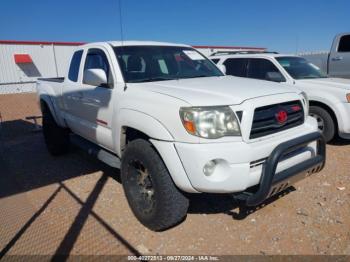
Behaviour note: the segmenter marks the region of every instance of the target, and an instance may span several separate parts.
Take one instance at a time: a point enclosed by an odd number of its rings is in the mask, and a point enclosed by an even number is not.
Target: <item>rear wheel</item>
[[[335,133],[335,124],[331,116],[328,111],[320,107],[316,106],[310,106],[310,115],[316,118],[318,124],[318,128],[323,135],[324,137],[326,142],[327,142],[331,141],[334,137]]]
[[[150,229],[156,231],[164,230],[177,224],[186,216],[189,203],[188,199],[181,192],[174,184],[166,167],[161,158],[149,142],[141,139],[137,139],[129,143],[122,157],[121,174],[124,191],[129,204],[136,218],[144,225]]]
[[[47,107],[48,106],[44,106],[43,111],[43,133],[45,142],[49,152],[53,155],[55,156],[62,155],[68,152],[69,150],[70,145],[69,136],[69,130],[58,126],[53,117],[50,111]]]

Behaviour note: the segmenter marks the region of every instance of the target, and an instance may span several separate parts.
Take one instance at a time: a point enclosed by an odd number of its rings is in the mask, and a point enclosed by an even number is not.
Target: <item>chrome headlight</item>
[[[226,136],[240,136],[241,133],[238,121],[234,113],[227,105],[223,107],[196,107],[180,108],[180,116],[183,124],[188,133],[200,137],[209,139],[213,139],[220,138]]]
[[[308,115],[309,113],[309,100],[307,94],[305,92],[301,92],[300,94],[303,98],[303,100],[305,108],[305,114]]]

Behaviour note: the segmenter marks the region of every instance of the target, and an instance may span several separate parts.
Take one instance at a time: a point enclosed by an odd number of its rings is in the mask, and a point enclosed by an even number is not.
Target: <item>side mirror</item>
[[[86,84],[94,86],[106,86],[108,85],[107,76],[104,70],[96,68],[92,69],[90,69],[84,70],[83,83]]]
[[[286,81],[282,74],[279,72],[267,72],[266,75],[266,80],[272,81],[275,82],[284,82]]]
[[[226,74],[226,66],[222,64],[218,65],[217,66],[222,73],[225,74]]]

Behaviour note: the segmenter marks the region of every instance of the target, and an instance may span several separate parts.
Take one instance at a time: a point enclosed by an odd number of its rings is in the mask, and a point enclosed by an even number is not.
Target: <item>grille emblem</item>
[[[288,118],[288,115],[286,111],[284,110],[280,110],[276,113],[275,117],[278,123],[282,125],[285,124]]]

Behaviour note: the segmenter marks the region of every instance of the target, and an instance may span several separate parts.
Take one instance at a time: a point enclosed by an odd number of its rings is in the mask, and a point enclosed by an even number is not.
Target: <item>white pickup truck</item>
[[[333,41],[331,48],[329,52],[314,52],[301,54],[299,55],[303,57],[320,68],[322,71],[326,72],[328,76],[333,77],[350,78],[350,33],[342,33],[337,35],[336,35]]]
[[[310,115],[316,118],[318,123],[319,129],[324,135],[326,142],[332,140],[336,134],[345,139],[350,139],[350,80],[341,78],[328,78],[326,74],[322,70],[305,59],[297,56],[273,53],[255,53],[251,54],[231,54],[227,55],[223,54],[209,57],[220,66],[224,66],[227,74],[240,77],[245,77],[282,83],[281,88],[293,86],[306,93],[308,97],[310,106]]]
[[[112,167],[121,168],[121,177],[126,197],[133,212],[140,222],[152,230],[163,230],[179,223],[186,215],[189,203],[188,193],[230,193],[250,206],[258,205],[271,196],[285,189],[296,181],[321,170],[325,162],[325,144],[317,128],[316,120],[308,115],[308,105],[305,97],[293,88],[282,89],[275,83],[225,76],[211,61],[189,46],[166,43],[127,41],[93,43],[78,47],[72,58],[68,76],[64,78],[40,79],[37,84],[37,90],[43,115],[43,133],[49,152],[55,155],[67,153],[71,139],[77,135],[89,141],[87,150]]]

